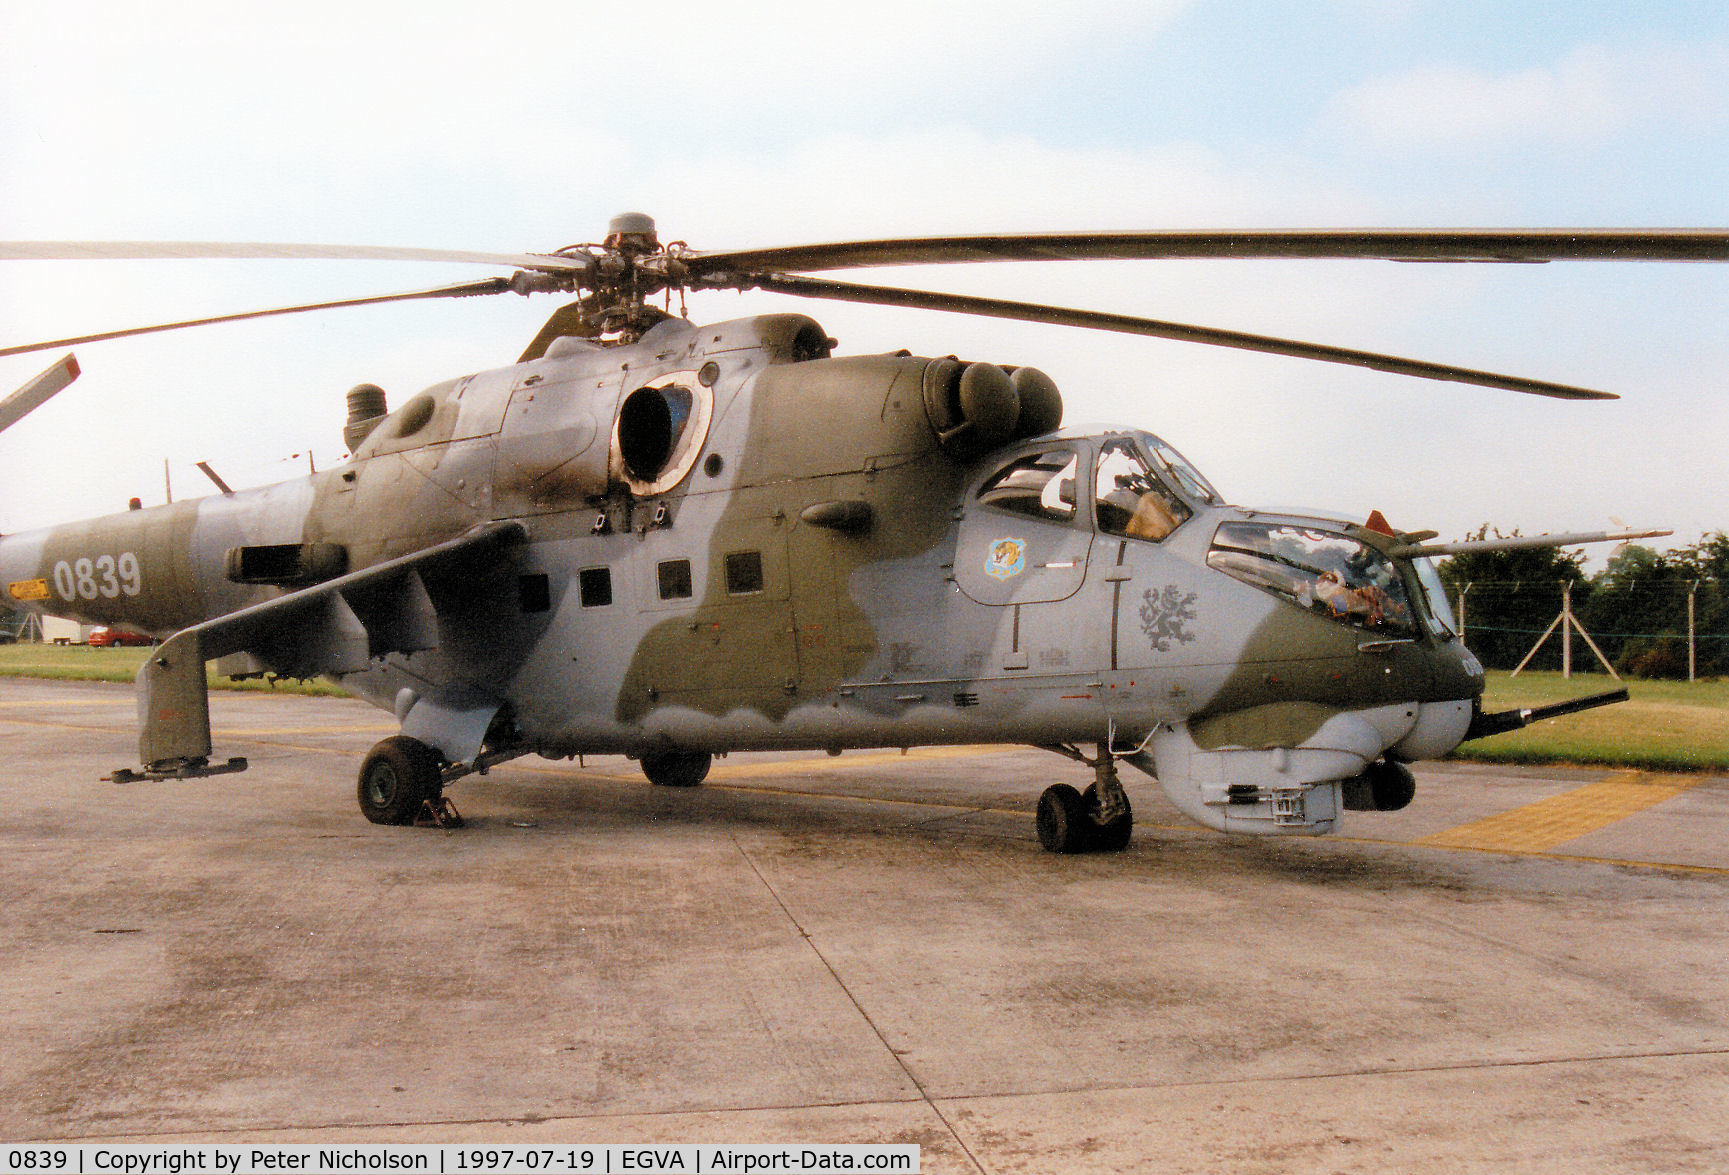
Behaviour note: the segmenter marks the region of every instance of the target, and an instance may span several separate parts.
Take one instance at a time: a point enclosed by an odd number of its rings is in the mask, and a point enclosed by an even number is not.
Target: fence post
[[[1571,630],[1574,623],[1570,603],[1571,581],[1563,581],[1563,591],[1562,622],[1561,626],[1562,644],[1563,678],[1571,680]]]
[[[1696,682],[1695,629],[1695,599],[1698,580],[1691,582],[1689,589],[1688,604],[1688,658],[1689,670],[1688,679],[1690,683]]]

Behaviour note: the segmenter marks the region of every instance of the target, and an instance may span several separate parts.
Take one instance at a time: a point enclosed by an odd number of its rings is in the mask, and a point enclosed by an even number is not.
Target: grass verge
[[[1484,699],[1485,710],[1498,711],[1545,705],[1625,686],[1630,693],[1630,701],[1536,723],[1520,730],[1467,743],[1454,752],[1455,758],[1504,763],[1572,763],[1670,771],[1729,771],[1729,682],[1615,681],[1602,674],[1576,674],[1569,680],[1556,673],[1521,673],[1516,679],[1503,672],[1490,672]]]
[[[32,644],[0,645],[0,677],[23,677],[132,683],[145,658],[153,651],[148,648],[101,648]],[[315,696],[348,696],[341,689],[322,681],[280,681],[273,685],[268,680],[258,679],[236,682],[211,673],[207,677],[212,689],[272,691]]]

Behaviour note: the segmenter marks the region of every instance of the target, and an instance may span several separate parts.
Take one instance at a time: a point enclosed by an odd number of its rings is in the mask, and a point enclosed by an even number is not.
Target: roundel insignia
[[[988,549],[985,568],[987,574],[1000,579],[1007,579],[1021,573],[1025,566],[1026,558],[1026,541],[1016,538],[1002,538],[993,542]]]

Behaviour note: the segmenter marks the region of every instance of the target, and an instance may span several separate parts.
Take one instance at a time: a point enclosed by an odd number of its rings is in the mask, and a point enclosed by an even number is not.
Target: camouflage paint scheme
[[[208,732],[181,712],[202,705],[204,659],[227,671],[327,676],[403,720],[403,729],[458,765],[506,745],[547,755],[909,746],[940,743],[1119,744],[1198,820],[1231,831],[1330,832],[1338,813],[1337,783],[1378,760],[1439,756],[1462,739],[1484,682],[1473,657],[1435,622],[1388,641],[1216,570],[1207,559],[1220,523],[1249,520],[1339,533],[1384,554],[1400,540],[1337,520],[1283,519],[1188,497],[1189,518],[1158,542],[1099,531],[1092,513],[1093,462],[1109,436],[1152,447],[1144,433],[1065,430],[983,444],[932,423],[930,380],[961,365],[903,354],[831,359],[821,326],[801,315],[773,315],[704,327],[669,319],[627,347],[560,339],[545,357],[437,385],[378,420],[347,465],[297,481],[0,538],[0,579],[17,607],[174,638],[140,676],[143,761],[208,754]],[[980,484],[1020,456],[1055,450],[1071,454],[1079,508],[1068,524],[1006,512],[976,500]],[[652,420],[633,467],[630,411],[681,413],[666,446]],[[1275,795],[1316,789],[1308,814],[1275,820]],[[1411,564],[1392,559],[1420,620],[1433,617]],[[631,395],[645,388],[671,388],[670,409]]]

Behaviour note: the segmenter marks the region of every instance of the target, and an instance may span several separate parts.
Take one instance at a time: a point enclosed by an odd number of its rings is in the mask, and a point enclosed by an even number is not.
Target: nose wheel
[[[1119,852],[1126,848],[1131,838],[1133,823],[1132,809],[1118,782],[1115,787],[1120,799],[1120,805],[1113,815],[1104,818],[1105,805],[1099,800],[1099,790],[1096,784],[1088,786],[1082,793],[1082,801],[1091,824],[1092,850],[1104,852]]]
[[[1044,849],[1053,853],[1118,852],[1126,848],[1131,837],[1133,822],[1132,808],[1118,778],[1114,759],[1107,746],[1100,746],[1097,759],[1089,759],[1070,746],[1049,748],[1094,766],[1096,780],[1082,792],[1067,783],[1051,785],[1042,793],[1038,802],[1035,821],[1039,841]]]

